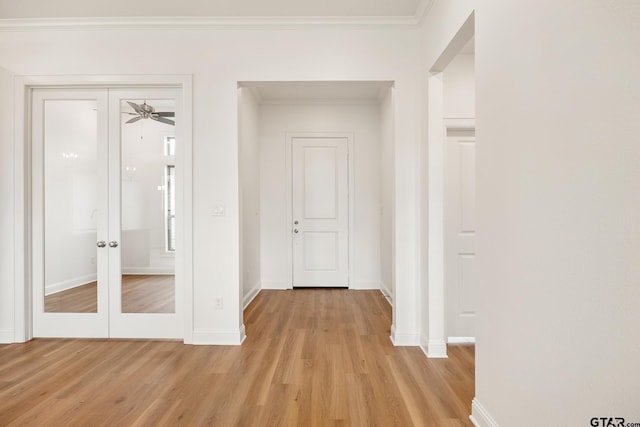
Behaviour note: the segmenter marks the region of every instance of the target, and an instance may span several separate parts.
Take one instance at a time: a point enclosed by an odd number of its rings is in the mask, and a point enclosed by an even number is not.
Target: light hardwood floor
[[[262,291],[245,312],[244,320],[248,336],[243,346],[191,346],[169,341],[79,340],[40,339],[24,344],[0,346],[0,426],[69,426],[74,425],[143,426],[354,426],[469,426],[470,403],[474,393],[474,346],[449,346],[449,359],[427,359],[418,347],[392,347],[389,338],[392,311],[380,292],[325,289],[305,289],[290,291]]]
[[[171,275],[122,275],[122,312],[127,313],[175,313],[175,276]],[[45,296],[45,311],[61,313],[97,313],[97,290],[96,281],[91,283],[68,290]]]

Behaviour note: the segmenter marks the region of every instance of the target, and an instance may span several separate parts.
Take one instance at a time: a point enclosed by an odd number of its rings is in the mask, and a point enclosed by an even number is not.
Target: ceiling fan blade
[[[175,117],[175,112],[154,112],[153,114],[163,117]]]
[[[138,113],[143,113],[145,110],[139,105],[130,101],[125,101]]]
[[[166,118],[153,115],[152,115],[149,117],[153,120],[163,123],[171,125],[175,125],[175,122],[172,120]]]
[[[132,118],[124,123],[128,124],[133,123],[134,123],[142,119],[144,117],[140,116],[138,116],[133,118]]]

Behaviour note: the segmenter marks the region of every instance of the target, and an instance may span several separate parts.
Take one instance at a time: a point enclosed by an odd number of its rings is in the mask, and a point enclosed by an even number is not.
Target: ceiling
[[[0,10],[0,19],[31,18],[68,18],[91,17],[95,18],[116,17],[165,17],[169,16],[192,17],[350,17],[416,17],[422,14],[432,0],[256,0],[183,0],[179,1],[159,0],[115,0],[103,1],[69,0],[62,1],[22,0],[18,1],[3,1]]]

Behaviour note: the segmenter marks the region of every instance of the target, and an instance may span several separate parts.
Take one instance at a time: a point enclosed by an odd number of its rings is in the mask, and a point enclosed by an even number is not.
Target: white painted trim
[[[30,228],[29,219],[31,215],[30,208],[31,193],[30,186],[31,169],[30,164],[30,92],[33,88],[78,86],[95,88],[151,86],[173,87],[182,88],[182,114],[185,125],[180,127],[179,137],[182,142],[183,186],[183,191],[178,194],[178,205],[184,206],[184,212],[178,219],[178,228],[182,230],[178,238],[178,244],[183,250],[176,255],[176,275],[183,277],[184,342],[189,345],[193,338],[193,245],[192,232],[193,228],[192,155],[192,75],[56,75],[54,76],[16,76],[14,87],[14,219],[15,224],[13,245],[14,253],[14,342],[24,342],[32,339],[32,303]],[[3,25],[8,20],[0,20],[0,29],[4,29]]]
[[[93,18],[30,18],[0,19],[0,31],[45,31],[130,30],[208,30],[239,29],[249,30],[272,29],[327,28],[360,28],[383,27],[398,27],[417,28],[422,17],[415,16],[313,16],[252,16],[240,17],[236,16],[208,17],[115,17]],[[427,8],[421,8],[418,13],[424,14]]]
[[[476,340],[475,337],[448,337],[447,342],[449,344],[475,344]]]
[[[286,181],[286,206],[287,224],[292,225],[293,221],[292,211],[293,207],[292,180],[293,168],[292,149],[292,138],[347,138],[348,150],[348,206],[348,246],[348,271],[349,289],[354,289],[355,281],[355,150],[354,146],[355,142],[354,132],[289,132],[286,134],[285,149]],[[287,289],[293,289],[293,236],[289,231],[287,234]]]
[[[418,24],[419,25],[423,25],[422,24],[428,15],[435,2],[435,0],[421,0],[421,3],[420,3],[416,12],[416,17]]]
[[[91,274],[70,279],[45,286],[45,296],[51,295],[57,293],[67,290],[82,286],[88,284],[97,280],[97,274],[93,273],[95,274]]]
[[[259,283],[257,283],[243,298],[243,310],[247,308],[250,303],[255,299],[260,292],[261,288]]]
[[[328,105],[333,106],[337,105],[344,106],[349,106],[353,105],[358,106],[374,106],[379,105],[380,101],[377,99],[320,99],[309,98],[305,99],[276,99],[260,100],[257,104],[264,105],[277,105],[275,106],[284,105]]]
[[[476,126],[476,122],[475,118],[444,118],[443,121],[445,127],[447,131],[451,130],[462,131],[475,131]]]
[[[380,290],[381,288],[381,284],[380,282],[370,281],[355,281],[354,286],[350,286],[350,289],[357,290]]]
[[[432,73],[428,78],[428,219],[428,326],[427,357],[446,357],[445,326],[444,271],[444,156],[445,132],[443,118],[443,105],[444,96],[443,77],[442,73]]]
[[[4,329],[0,329],[0,344],[9,344],[14,342],[14,339],[13,330],[9,328],[2,328]]]
[[[428,358],[448,358],[447,351],[447,346],[445,340],[429,340],[427,344],[426,354]]]
[[[419,333],[415,331],[397,331],[394,324],[391,328],[391,334],[390,338],[394,346],[419,346]]]
[[[215,329],[201,329],[193,331],[193,340],[192,344],[197,345],[241,345],[246,337],[245,328],[243,324],[239,329],[235,330]]]
[[[131,275],[175,275],[175,269],[171,268],[163,267],[165,268],[157,267],[122,267],[122,274]]]
[[[286,282],[270,282],[264,281],[262,282],[261,283],[261,289],[264,290],[284,290],[291,289],[291,286]]]
[[[390,287],[388,286],[383,282],[381,282],[380,285],[380,290],[383,295],[387,300],[392,307],[393,305],[393,296]]]
[[[14,342],[25,342],[32,339],[32,311],[31,307],[32,293],[30,278],[31,271],[30,262],[30,233],[27,228],[28,220],[31,214],[29,201],[31,200],[30,179],[31,174],[29,145],[31,116],[30,98],[25,90],[30,81],[27,77],[16,77],[14,83],[14,242]]]
[[[474,397],[472,404],[472,415],[469,417],[474,426],[479,427],[499,427],[499,425],[482,404]]]

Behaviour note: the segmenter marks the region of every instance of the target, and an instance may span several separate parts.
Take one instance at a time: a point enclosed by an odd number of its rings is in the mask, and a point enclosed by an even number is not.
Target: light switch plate
[[[223,204],[215,204],[213,207],[212,211],[212,215],[215,216],[225,216],[225,205]]]

